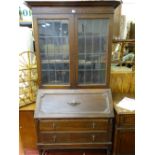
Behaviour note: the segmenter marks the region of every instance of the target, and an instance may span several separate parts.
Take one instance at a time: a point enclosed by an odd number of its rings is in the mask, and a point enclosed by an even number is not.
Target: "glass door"
[[[76,19],[77,24],[76,30],[77,28],[77,47],[78,53],[76,57],[77,64],[76,69],[77,67],[76,77],[77,85],[79,86],[106,85],[107,80],[108,68],[108,58],[109,42],[108,44],[109,38],[109,31],[110,19],[104,16],[100,15],[78,15]]]
[[[38,51],[40,59],[39,61],[40,69],[40,77],[41,85],[46,86],[70,86],[71,84],[72,76],[70,73],[71,67],[72,69],[72,64],[70,60],[72,56],[71,55],[71,50],[70,41],[72,40],[71,35],[71,27],[70,22],[71,18],[67,16],[65,19],[65,16],[59,17],[61,16],[51,16],[48,18],[38,18],[37,20],[38,34],[38,39],[39,47]]]

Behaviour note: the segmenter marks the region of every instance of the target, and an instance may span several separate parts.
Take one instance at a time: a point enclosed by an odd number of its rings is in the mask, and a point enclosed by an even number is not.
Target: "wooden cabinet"
[[[37,135],[38,139],[37,141],[37,145],[41,153],[47,150],[64,149],[83,149],[86,153],[90,149],[102,149],[106,150],[107,154],[112,152],[112,140],[113,118],[114,116],[113,111],[111,94],[109,89],[94,89],[96,90],[88,89],[75,89],[77,90],[70,89],[66,90],[62,89],[52,90],[48,89],[40,89],[38,92],[36,109],[34,116],[36,120]]]
[[[126,110],[120,108],[115,105],[115,114],[116,112],[115,119],[115,123],[114,140],[114,144],[113,155],[134,155],[135,153],[135,116],[134,112],[133,112]],[[120,98],[120,95],[116,95],[119,96]],[[133,97],[133,96],[134,95],[130,96]],[[121,99],[122,98],[118,99],[121,100]]]
[[[112,33],[113,25],[113,18],[114,10],[120,3],[120,1],[77,1],[73,2],[65,1],[48,1],[44,2],[38,1],[26,1],[31,6],[33,17],[33,25],[37,58],[39,78],[39,82],[40,88],[85,88],[83,87],[92,88],[96,87],[101,88],[108,87],[109,85],[110,64],[111,60],[110,56],[111,54]]]
[[[26,148],[27,149],[36,149],[37,137],[35,125],[34,114],[34,110],[20,110],[19,115],[19,120],[20,136],[22,145],[25,151]]]
[[[86,0],[82,1],[37,1],[27,0],[28,5],[31,6],[33,18],[33,26],[39,78],[39,90],[37,96],[35,115],[37,131],[37,145],[41,152],[46,150],[59,149],[105,149],[108,155],[111,153],[112,147],[113,109],[111,95],[109,88],[111,53],[112,34],[114,9],[120,4],[120,1],[111,0],[107,1],[90,1]]]

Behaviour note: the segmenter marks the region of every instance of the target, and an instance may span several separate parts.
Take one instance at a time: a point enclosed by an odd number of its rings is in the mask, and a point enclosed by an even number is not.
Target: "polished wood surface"
[[[67,7],[61,6],[63,7],[52,7],[52,9],[49,7],[32,7],[33,14],[36,15],[41,13],[43,15],[55,13],[60,14],[68,14],[73,15],[72,11],[73,7]],[[114,12],[114,9],[110,7],[108,8],[103,6],[101,7],[102,6],[93,7],[93,10],[92,7],[88,7],[87,5],[87,7],[81,6],[80,8],[76,6],[74,6],[74,11],[75,9],[76,13],[83,14],[110,14]]]
[[[24,148],[21,140],[21,136],[19,134],[19,155],[24,155]]]
[[[20,110],[19,113],[19,122],[20,136],[23,148],[25,149],[27,148],[31,149],[35,149],[37,148],[36,144],[37,140],[36,131],[35,124],[34,115],[34,111],[32,110],[33,111],[29,110],[23,110],[25,111]]]
[[[35,116],[37,133],[38,140],[37,145],[40,150],[61,149],[103,149],[107,149],[107,152],[111,151],[112,147],[112,140],[113,118],[112,101],[111,96],[111,92],[107,89],[94,89],[96,90],[88,89],[78,89],[62,90],[64,89],[58,90],[47,90],[43,89],[38,91],[37,103],[35,112]],[[108,107],[104,108],[105,104]],[[51,106],[48,104],[52,104]]]
[[[56,150],[58,151],[51,150],[46,152],[47,155],[107,155],[107,152],[104,150],[99,149],[91,150],[93,149],[90,149],[86,150]]]
[[[113,113],[112,100],[111,93],[110,89],[94,89],[96,90],[90,89],[70,89],[66,90],[62,89],[56,90],[42,89],[38,89],[36,108],[34,117],[37,118],[54,118],[83,118],[99,118],[97,117],[103,118],[107,117],[110,118],[114,116]]]
[[[80,124],[79,120],[72,119],[64,121],[60,119],[58,121],[57,119],[52,121],[51,120],[47,120],[43,119],[45,120],[41,120],[40,127],[41,131],[54,131],[53,127],[60,131],[62,131],[62,126],[64,131],[69,129],[70,127],[73,130],[71,127],[70,122],[72,125],[75,120],[75,122],[77,121],[78,122],[74,124],[74,126],[77,130],[78,131],[88,131],[89,127],[89,131],[100,130],[106,130],[111,127],[111,123],[116,126],[116,123],[109,121],[105,119],[101,121],[100,119],[94,119],[89,121],[87,120],[83,120],[85,123],[85,125],[82,122]],[[37,140],[35,127],[34,114],[35,104],[20,108],[20,127],[22,123],[24,128],[20,129],[21,139],[22,144],[24,149],[27,148],[37,148],[36,144]],[[123,153],[120,155],[124,155],[125,151],[129,151],[127,152],[131,153],[132,149],[130,148],[134,148],[135,129],[134,129],[132,121],[133,121],[134,115],[130,115],[131,116],[130,118],[126,117],[124,118],[125,122],[132,122],[124,125],[122,124],[124,119],[118,119],[118,121],[120,120],[122,123],[120,124],[119,129],[120,127],[124,130],[114,130],[114,140],[115,144],[119,144],[119,146],[114,148],[115,152],[119,152],[119,150]],[[96,148],[95,150],[89,150],[89,151],[85,149],[83,150],[68,150],[64,151],[64,150],[51,151],[51,155],[55,154],[59,155],[62,154],[67,155],[71,154],[84,155],[81,153],[85,153],[91,155],[102,155],[106,154],[106,150],[100,150],[96,145],[95,149]],[[113,96],[113,100],[114,106],[122,99],[126,96],[129,97],[134,98],[135,94],[117,94],[113,93],[112,96]],[[118,112],[121,118],[123,116],[120,114],[125,114],[123,115],[129,114],[129,111],[122,111],[122,109],[117,109],[117,114]],[[84,126],[83,128],[80,127],[82,123]],[[133,114],[133,112],[130,112],[130,114]],[[96,129],[93,128],[94,125]],[[69,121],[69,123],[65,122]],[[87,146],[85,145],[85,147],[89,147]],[[76,146],[77,148],[80,146]],[[66,128],[65,126],[66,123]],[[104,124],[105,126],[102,125]]]
[[[126,130],[119,130],[115,131],[115,139],[114,146],[115,144],[114,153],[113,155],[135,155],[135,130],[133,129],[130,129]]]
[[[98,130],[107,131],[111,129],[112,123],[112,122],[106,119],[75,119],[66,119],[68,120],[60,119],[45,120],[47,119],[43,120],[40,120],[39,125],[40,132],[41,131],[70,131],[68,130],[75,131],[73,130],[80,131],[91,131]]]
[[[114,105],[115,109],[115,114],[116,112],[115,119],[115,123],[114,138],[114,142],[113,155],[134,155],[135,153],[135,112],[127,110],[121,109],[123,108],[119,108],[115,105],[122,99],[126,96],[132,98],[134,98],[134,94],[123,94],[125,95],[120,94],[117,94],[113,95],[115,99]]]
[[[81,143],[82,146],[82,143],[91,143],[93,144],[89,144],[93,146],[94,143],[99,144],[97,143],[101,143],[101,144],[105,142],[110,141],[111,138],[109,134],[105,132],[97,132],[93,133],[95,132],[85,131],[87,132],[71,132],[67,133],[69,132],[58,133],[54,132],[52,133],[42,132],[39,134],[38,143],[44,143],[44,145],[48,145],[47,144],[51,145],[51,148],[54,148],[54,146],[53,144],[61,145],[62,143],[67,144],[72,143],[72,145],[79,143]]]
[[[77,0],[73,1],[67,0],[58,1],[52,0],[48,1],[50,0],[44,1],[30,0],[26,0],[26,2],[30,7],[39,6],[104,6],[111,7],[109,6],[116,8],[119,4],[120,6],[121,1],[119,0],[110,0],[106,1],[102,0],[98,1],[94,0]]]
[[[69,1],[31,1],[27,0],[28,5],[32,8],[33,19],[34,27],[33,25],[38,65],[39,79],[40,82],[34,118],[36,123],[37,141],[37,146],[40,151],[40,154],[44,154],[44,151],[55,149],[72,149],[85,150],[86,152],[91,149],[105,149],[107,155],[110,155],[112,150],[112,139],[113,119],[114,117],[111,93],[110,89],[103,89],[104,88],[109,88],[110,78],[111,47],[112,42],[113,16],[114,10],[120,3],[120,1]],[[41,52],[39,48],[39,33],[38,20],[45,20],[43,19],[58,20],[67,20],[69,28],[69,66],[70,64],[69,72],[70,74],[69,83],[64,84],[61,80],[55,78],[54,82],[46,79],[48,83],[41,81],[41,71],[42,73],[40,54]],[[100,67],[100,70],[105,70],[105,74],[101,76],[101,80],[94,78],[92,83],[87,84],[81,80],[81,84],[79,84],[78,73],[78,37],[77,33],[78,31],[77,23],[82,19],[86,20],[93,19],[104,19],[108,21],[105,30],[107,31],[104,36],[100,37],[100,31],[95,33],[94,36],[97,33],[97,37],[102,39],[101,41],[105,40],[105,47],[99,49],[106,54],[101,53],[105,60],[101,60],[104,67]],[[96,72],[97,66],[94,75],[99,76]],[[88,154],[84,152],[82,155]],[[44,28],[44,25],[40,26]],[[87,36],[90,36],[89,32]],[[86,88],[84,89],[78,89],[80,88]],[[73,119],[75,120],[73,124]]]

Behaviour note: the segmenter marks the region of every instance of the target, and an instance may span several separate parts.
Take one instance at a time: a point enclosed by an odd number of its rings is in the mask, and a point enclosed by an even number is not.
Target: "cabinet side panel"
[[[128,129],[124,130],[122,129],[120,130],[116,129],[115,134],[114,149],[114,155],[134,155],[135,153],[135,131],[131,129],[130,131],[130,129],[126,130]]]
[[[38,82],[40,88],[41,85],[41,71],[40,56],[39,46],[38,35],[38,29],[37,22],[37,18],[33,16],[33,26],[32,24],[34,36],[35,46],[35,50],[37,62],[38,77]]]
[[[21,141],[23,145],[23,148],[26,149],[26,148],[31,149],[35,149],[38,147],[36,146],[37,138],[35,124],[34,115],[34,111],[20,111],[19,114],[19,119],[20,131]]]

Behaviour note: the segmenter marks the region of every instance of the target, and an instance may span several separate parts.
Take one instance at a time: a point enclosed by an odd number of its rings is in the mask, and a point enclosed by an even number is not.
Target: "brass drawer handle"
[[[69,104],[71,106],[76,106],[82,103],[79,102],[76,102],[74,99],[73,101],[66,103]]]
[[[93,122],[92,125],[93,130],[94,129],[96,125],[97,124]]]
[[[52,126],[53,129],[57,127],[56,126],[54,122],[53,121]]]
[[[92,135],[92,140],[94,143],[95,139],[95,135]]]
[[[55,134],[52,138],[54,143],[56,142],[56,136]]]

